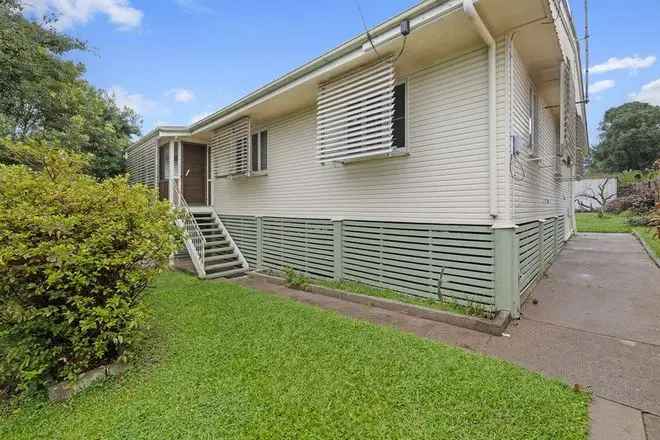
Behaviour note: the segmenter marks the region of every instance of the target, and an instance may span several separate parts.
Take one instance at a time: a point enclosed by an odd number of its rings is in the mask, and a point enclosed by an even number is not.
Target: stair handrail
[[[181,194],[176,184],[174,186],[174,198],[173,205],[185,214],[180,225],[186,232],[188,236],[186,242],[186,246],[188,249],[194,264],[201,277],[205,276],[205,251],[206,239],[202,233],[196,220],[190,208],[185,199]]]

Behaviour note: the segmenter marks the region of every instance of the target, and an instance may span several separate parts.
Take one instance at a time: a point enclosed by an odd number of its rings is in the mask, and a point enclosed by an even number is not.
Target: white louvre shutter
[[[214,177],[224,177],[231,176],[248,175],[249,171],[249,151],[250,119],[246,117],[216,130],[210,141],[212,163],[213,173]]]
[[[157,138],[154,138],[142,144],[127,151],[127,156],[126,165],[130,183],[133,184],[141,183],[150,186],[156,186],[156,179],[157,155],[158,152]]]
[[[395,79],[394,68],[391,60],[386,60],[321,85],[317,105],[317,138],[318,158],[321,163],[345,161],[390,153],[393,147],[392,119],[394,110],[394,85]]]

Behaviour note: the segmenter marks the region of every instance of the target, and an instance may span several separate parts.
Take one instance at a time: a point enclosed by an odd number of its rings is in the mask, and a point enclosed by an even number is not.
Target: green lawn
[[[654,229],[646,227],[635,227],[634,229],[655,253],[656,257],[660,258],[660,240],[654,234]]]
[[[576,223],[578,232],[622,233],[629,233],[635,230],[655,253],[660,259],[660,240],[654,236],[654,232],[651,228],[645,227],[632,227],[626,223],[627,216],[623,214],[607,214],[601,218],[595,213],[576,213]]]
[[[15,414],[0,419],[0,439],[175,439],[300,438],[539,439],[586,439],[589,397],[562,384],[507,363],[455,349],[390,329],[346,318],[305,305],[225,283],[201,281],[182,273],[165,273],[146,298],[154,310],[153,337],[140,362],[125,376],[92,388],[65,404],[49,404],[39,399],[26,402]]]
[[[626,217],[623,215],[607,214],[602,217],[598,217],[597,213],[576,213],[576,223],[578,232],[620,233],[628,233],[632,231],[632,227],[626,223]]]

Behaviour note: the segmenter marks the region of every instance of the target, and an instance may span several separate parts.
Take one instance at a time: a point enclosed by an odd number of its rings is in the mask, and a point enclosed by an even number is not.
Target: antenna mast
[[[589,76],[590,72],[589,67],[589,59],[590,55],[589,48],[589,42],[590,36],[589,31],[588,0],[584,0],[584,29],[585,33],[584,37],[585,43],[585,63],[586,67],[585,72],[585,100],[588,105],[589,102]]]

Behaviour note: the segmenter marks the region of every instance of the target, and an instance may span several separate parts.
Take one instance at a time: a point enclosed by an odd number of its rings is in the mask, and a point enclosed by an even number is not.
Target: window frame
[[[539,114],[539,97],[534,83],[531,83],[529,89],[529,109],[528,132],[528,148],[531,150],[532,154],[537,154],[538,150],[540,121]]]
[[[267,128],[260,128],[254,130],[250,135],[250,152],[249,175],[252,176],[266,175],[268,170],[268,158],[269,136]],[[262,136],[265,132],[266,142],[265,148],[266,152],[266,168],[263,168],[262,159]],[[253,169],[253,156],[256,150],[257,158],[256,162],[257,166],[257,170]],[[256,135],[257,142],[256,149],[253,144],[253,140]]]

